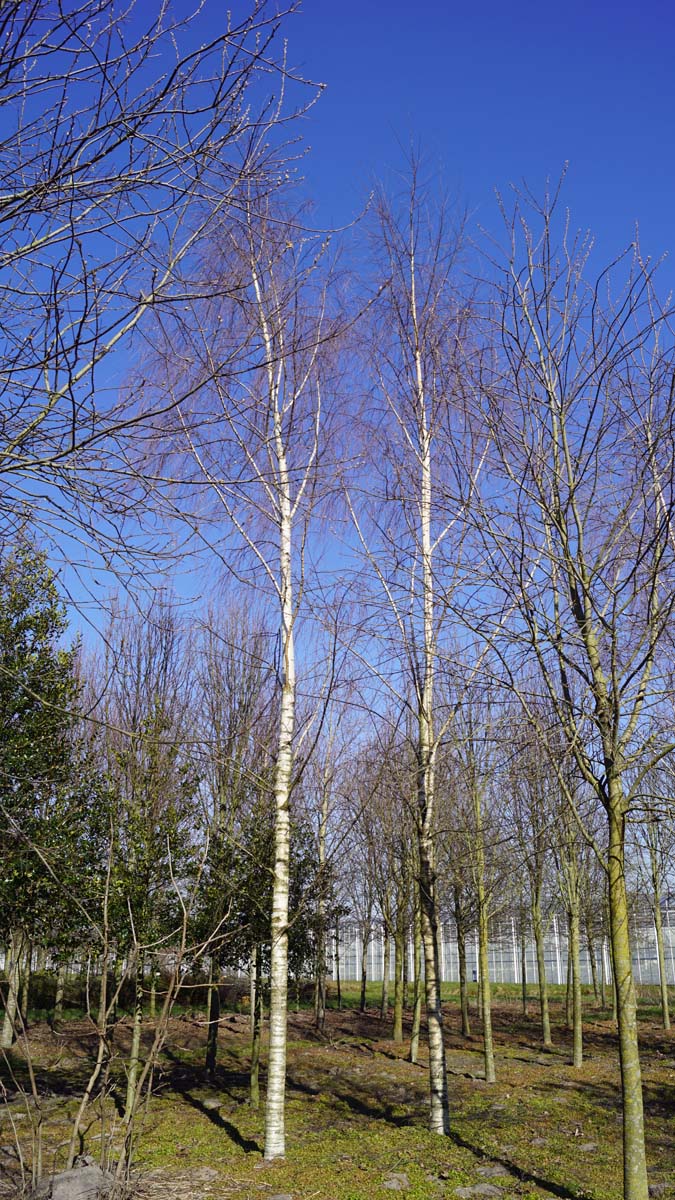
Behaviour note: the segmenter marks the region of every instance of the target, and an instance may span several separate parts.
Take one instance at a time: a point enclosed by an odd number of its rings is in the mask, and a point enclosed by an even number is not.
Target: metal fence
[[[520,931],[515,920],[507,918],[492,924],[489,948],[490,979],[499,983],[522,983],[522,951]],[[659,974],[655,927],[652,919],[642,917],[631,924],[634,977],[637,984],[659,984]],[[363,937],[359,925],[347,923],[341,924],[331,960],[333,977],[337,974],[336,957],[341,978],[346,981],[360,980]],[[566,920],[555,914],[549,922],[544,941],[545,974],[550,984],[566,983],[568,963],[568,941]],[[455,927],[450,923],[442,923],[440,942],[441,976],[443,981],[451,982],[459,980],[458,950]],[[662,915],[667,982],[675,986],[675,909],[665,909]],[[384,958],[384,939],[382,930],[375,929],[367,945],[367,979],[373,981],[382,981]],[[594,951],[598,980],[603,972],[606,980],[611,980],[611,959],[607,937],[596,941]],[[467,976],[470,981],[478,977],[478,933],[471,933],[466,940]],[[525,938],[525,971],[528,982],[538,982],[536,951],[533,937],[528,931]],[[593,982],[589,947],[581,945],[581,975],[583,984]],[[409,979],[413,977],[413,942],[407,941],[407,971]],[[392,941],[390,945],[390,975],[393,980],[394,950]]]

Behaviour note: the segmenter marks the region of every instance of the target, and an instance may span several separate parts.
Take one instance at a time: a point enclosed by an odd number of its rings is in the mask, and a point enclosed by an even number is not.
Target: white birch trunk
[[[431,436],[426,405],[417,318],[414,251],[411,246],[411,311],[415,341],[416,388],[417,395],[419,450],[421,471],[420,522],[423,592],[423,679],[418,711],[418,838],[420,869],[420,896],[422,935],[425,958],[425,990],[428,1026],[430,1095],[430,1130],[446,1136],[450,1131],[446,1064],[440,986],[437,910],[433,832],[435,809],[435,751],[433,720],[435,645],[434,616],[434,586],[432,560],[431,509],[432,487]]]
[[[274,777],[275,817],[274,869],[271,934],[270,999],[268,1077],[265,1119],[264,1159],[269,1160],[285,1157],[285,1095],[287,1016],[288,926],[290,833],[289,809],[292,774],[292,747],[295,717],[295,669],[293,623],[292,552],[292,513],[289,482],[278,407],[276,408],[275,441],[279,475],[280,533],[280,578],[282,675],[277,754]]]

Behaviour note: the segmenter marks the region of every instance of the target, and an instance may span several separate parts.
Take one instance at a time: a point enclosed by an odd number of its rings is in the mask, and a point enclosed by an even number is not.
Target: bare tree
[[[430,1128],[443,1135],[449,1132],[448,1092],[440,988],[437,888],[434,838],[436,814],[435,774],[440,733],[435,721],[435,674],[449,602],[461,576],[462,514],[472,488],[477,458],[467,422],[461,385],[466,348],[467,306],[459,299],[452,275],[460,241],[440,205],[436,210],[413,162],[405,195],[398,206],[379,196],[372,242],[374,262],[384,286],[367,352],[372,382],[365,431],[365,482],[350,492],[349,504],[368,574],[359,580],[364,609],[371,620],[368,654],[371,668],[399,711],[408,709],[416,764],[416,827],[426,1003],[429,1042]],[[381,662],[374,662],[376,645],[381,651]]]
[[[597,846],[608,876],[611,938],[617,992],[624,1124],[624,1185],[626,1200],[647,1200],[647,1181],[635,989],[632,975],[624,859],[626,819],[637,798],[645,765],[663,753],[652,717],[665,683],[660,653],[674,607],[672,352],[668,316],[655,295],[653,269],[642,261],[636,245],[628,253],[629,270],[621,286],[614,285],[619,264],[587,281],[591,242],[571,235],[568,217],[559,220],[558,193],[538,204],[531,196],[517,195],[513,211],[505,214],[508,248],[495,298],[498,343],[492,375],[482,381],[495,453],[490,493],[480,514],[480,531],[489,554],[495,602],[513,606],[511,664],[517,648],[537,662],[543,689],[579,775],[606,811],[607,849]],[[536,722],[538,697],[518,690],[531,718]],[[573,812],[582,820],[562,769],[557,774]]]
[[[285,1156],[285,1074],[286,1052],[290,799],[297,776],[294,770],[296,730],[296,631],[304,595],[308,541],[324,468],[324,349],[332,329],[327,312],[327,277],[321,239],[309,233],[299,220],[252,188],[244,204],[240,223],[221,227],[221,236],[202,272],[202,287],[209,300],[193,309],[188,339],[168,362],[167,379],[178,391],[172,425],[163,429],[164,442],[173,449],[155,484],[171,505],[176,506],[215,561],[266,595],[278,615],[274,658],[278,706],[274,774],[275,843],[272,912],[270,1031],[264,1156],[267,1160]],[[180,400],[184,345],[188,345],[191,376],[212,381],[187,403]],[[240,371],[219,371],[223,359],[235,345]],[[237,279],[236,304],[223,299],[222,280]],[[173,467],[183,481],[177,493],[171,491]]]
[[[128,550],[135,508],[142,496],[142,480],[129,481],[124,448],[140,421],[178,401],[142,374],[140,365],[154,339],[157,314],[176,316],[198,289],[194,263],[216,224],[238,209],[243,184],[273,189],[279,176],[283,137],[272,132],[282,122],[287,72],[275,39],[283,13],[257,2],[236,21],[208,1],[178,15],[162,0],[148,17],[135,0],[87,0],[50,5],[30,0],[2,5],[0,16],[0,97],[9,118],[0,137],[0,391],[3,413],[0,431],[0,475],[3,481],[2,524],[9,531],[28,512],[47,536],[68,533],[121,555]]]

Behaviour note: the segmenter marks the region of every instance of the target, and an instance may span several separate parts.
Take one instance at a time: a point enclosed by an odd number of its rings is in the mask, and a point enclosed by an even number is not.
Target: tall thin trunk
[[[608,858],[610,929],[617,1004],[623,1119],[624,1200],[648,1200],[648,1185],[645,1148],[642,1082],[638,1043],[637,1006],[632,967],[624,861],[624,806],[619,778],[609,778],[609,837]]]
[[[397,899],[397,908],[394,938],[395,945],[394,986],[393,1040],[397,1043],[403,1042],[403,997],[404,959],[406,948],[405,910],[400,889]]]
[[[361,955],[361,976],[360,999],[359,1006],[361,1013],[365,1012],[366,1007],[367,989],[367,964],[368,948],[371,930],[370,921],[364,924],[363,931]]]
[[[69,1143],[66,1167],[70,1169],[78,1152],[82,1150],[80,1133],[85,1113],[97,1083],[104,1069],[109,1052],[108,1033],[109,1014],[108,1008],[109,929],[108,924],[108,900],[106,895],[104,907],[104,931],[103,952],[101,958],[101,979],[97,1020],[97,1054],[73,1122]],[[110,861],[108,867],[110,871]]]
[[[341,1011],[342,1007],[341,972],[340,971],[340,956],[339,952],[340,946],[339,918],[337,916],[335,920],[334,941],[334,957],[335,971],[336,993],[336,999],[338,1011]]]
[[[30,994],[30,987],[32,975],[32,945],[27,942],[23,959],[23,967],[21,975],[20,1001],[19,1005],[24,1024],[28,1023],[28,1013]]]
[[[324,1030],[326,1007],[326,975],[327,971],[326,954],[326,903],[325,892],[326,846],[330,788],[329,766],[330,754],[330,740],[323,774],[319,823],[318,854],[320,887],[317,902],[317,944],[315,970],[315,1025],[320,1030]]]
[[[453,888],[453,895],[454,911],[457,935],[461,1021],[461,1032],[463,1037],[470,1037],[469,996],[468,991],[465,917],[463,909],[460,886],[456,883]]]
[[[483,1026],[485,1077],[487,1083],[496,1082],[492,1026],[491,1001],[491,988],[489,974],[489,923],[488,900],[486,885],[486,873],[482,802],[478,782],[474,779],[472,787],[472,794],[475,828],[475,843],[474,847],[475,863],[475,884],[478,918],[479,958],[479,988]]]
[[[657,847],[650,842],[651,873],[652,889],[652,902],[659,974],[662,1021],[665,1030],[669,1030],[671,1026],[669,1007],[668,990],[661,909],[661,893],[657,853]]]
[[[275,438],[279,480],[280,527],[281,667],[282,684],[281,688],[277,751],[274,776],[275,818],[274,862],[271,932],[269,1039],[268,1074],[265,1119],[264,1159],[269,1160],[285,1157],[285,1097],[288,985],[288,928],[290,829],[290,802],[293,756],[292,747],[295,723],[295,699],[296,679],[293,623],[294,619],[292,581],[292,515],[289,480],[277,398],[275,417]]]
[[[380,1020],[383,1021],[387,1019],[389,1001],[390,967],[390,939],[388,926],[385,921],[383,928],[383,972],[380,1007]]]
[[[526,929],[523,911],[521,908],[520,929],[521,969],[521,987],[522,1013],[524,1017],[528,1017],[527,964],[527,952]]]
[[[135,978],[134,1011],[131,1046],[128,1068],[127,1088],[124,1119],[128,1122],[133,1114],[136,1098],[136,1088],[140,1065],[140,1056],[143,1015],[144,955],[139,951],[136,966]]]
[[[149,1017],[153,1022],[156,1018],[157,1004],[157,970],[155,960],[153,955],[150,964],[150,980],[149,1003]]]
[[[604,935],[601,944],[601,962],[600,985],[600,991],[601,1007],[604,1012],[606,1005],[606,996],[607,974],[605,958],[605,950]]]
[[[67,967],[65,962],[61,962],[58,967],[56,983],[55,1001],[54,1005],[53,1022],[56,1024],[62,1021],[65,989],[67,974]]]
[[[417,1063],[418,1057],[421,1020],[422,998],[422,941],[421,918],[419,896],[415,896],[414,905],[413,948],[413,1005],[409,1060],[412,1064]]]
[[[568,950],[566,970],[565,1011],[565,1022],[568,1030],[573,1030],[573,964],[571,948],[571,938],[568,913]]]
[[[220,995],[217,966],[211,957],[208,988],[208,1016],[207,1039],[205,1066],[207,1074],[212,1078],[215,1073],[217,1062],[219,1024],[220,1018]]]
[[[10,934],[6,963],[7,989],[3,1025],[0,1037],[0,1048],[9,1050],[14,1042],[16,1017],[19,1004],[20,976],[20,965],[24,948],[24,938],[22,932],[17,929],[13,929]]]
[[[599,984],[595,948],[591,924],[587,917],[586,922],[586,927],[587,949],[589,958],[594,996],[594,1000],[596,1007],[600,1004]]]
[[[450,1131],[447,1077],[440,985],[440,974],[433,846],[429,837],[419,834],[421,928],[424,952],[425,994],[428,1028],[430,1091],[430,1128],[432,1132],[448,1135]]]
[[[447,1136],[450,1131],[449,1105],[441,994],[434,842],[435,794],[434,679],[436,651],[432,518],[432,434],[426,396],[416,290],[415,235],[411,224],[409,254],[410,284],[410,311],[414,349],[416,418],[420,472],[419,513],[419,532],[421,555],[423,638],[423,664],[421,681],[418,685],[418,718],[417,823],[419,879],[422,934],[425,965],[425,988],[429,1052],[430,1103],[430,1130]]]
[[[251,1059],[249,1089],[249,1097],[250,1105],[257,1110],[259,1106],[259,1071],[263,1009],[262,978],[262,956],[259,950],[255,954],[254,980],[253,993],[254,999],[251,1014]]]
[[[479,940],[479,982],[483,1028],[485,1078],[487,1083],[494,1083],[496,1079],[491,1007],[491,986],[489,974],[489,930],[487,906],[483,892],[483,888],[479,887],[478,908]]]
[[[549,1048],[552,1044],[545,959],[544,948],[544,933],[541,906],[541,898],[538,890],[534,890],[532,897],[532,920],[536,951],[540,1013],[543,1045]]]
[[[576,904],[569,913],[569,930],[570,934],[569,953],[569,958],[571,965],[572,987],[573,1060],[572,1064],[574,1068],[580,1068],[583,1063],[583,1024],[581,978],[580,965],[580,915]]]
[[[249,1003],[250,1027],[251,1037],[253,1037],[255,1022],[255,1007],[257,995],[257,961],[259,952],[258,947],[254,945],[251,951],[249,963]]]

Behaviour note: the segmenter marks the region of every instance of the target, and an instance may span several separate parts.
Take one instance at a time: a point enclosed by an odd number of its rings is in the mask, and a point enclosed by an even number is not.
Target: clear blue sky
[[[304,123],[304,135],[313,148],[306,165],[308,189],[318,200],[318,217],[325,225],[345,223],[360,209],[372,180],[401,165],[404,150],[414,141],[437,169],[446,188],[468,208],[475,223],[496,226],[494,190],[524,179],[539,193],[548,174],[556,179],[565,161],[570,163],[564,196],[575,226],[593,229],[604,260],[632,239],[635,220],[639,221],[643,249],[654,257],[675,249],[675,157],[673,149],[675,118],[675,9],[665,2],[569,3],[548,6],[526,0],[469,2],[381,0],[305,0],[304,9],[287,24],[291,64],[301,66],[309,77],[327,84],[326,92]],[[675,257],[663,272],[675,284]]]

